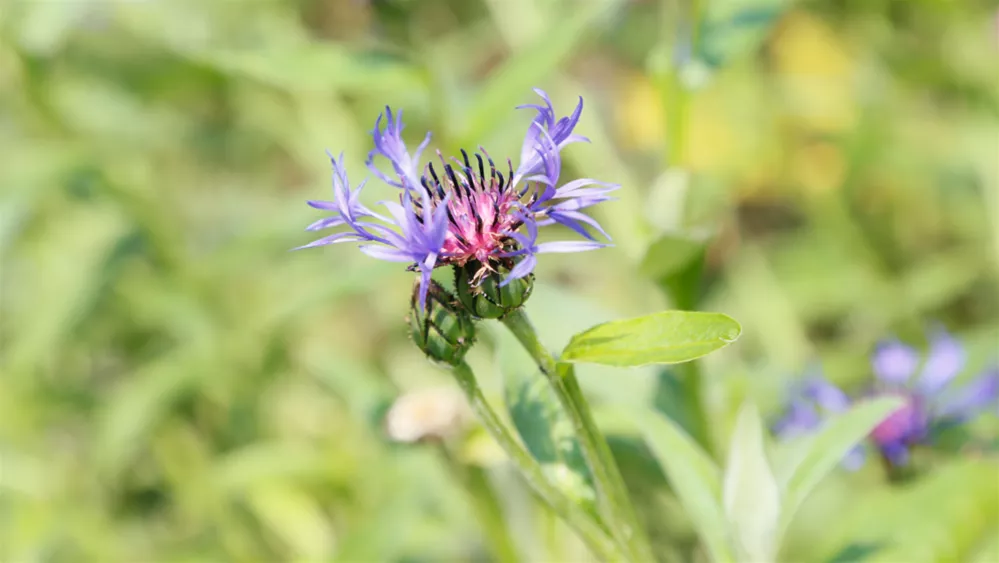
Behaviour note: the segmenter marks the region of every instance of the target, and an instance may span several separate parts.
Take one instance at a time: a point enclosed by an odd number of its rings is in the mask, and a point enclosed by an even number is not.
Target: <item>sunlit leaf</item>
[[[728,524],[722,504],[722,494],[721,471],[703,450],[671,420],[653,411],[639,411],[633,415],[655,457],[664,471],[714,562],[727,562],[736,561],[728,541]]]
[[[777,467],[777,473],[784,487],[784,499],[782,505],[781,530],[785,529],[804,500],[829,472],[836,468],[846,454],[864,439],[877,424],[901,406],[901,400],[894,397],[883,397],[858,405],[846,413],[830,418],[818,433],[804,441],[793,445],[793,451],[786,454],[785,463]]]
[[[595,363],[623,367],[631,367],[652,364],[680,363],[698,358],[727,345],[739,337],[742,329],[736,321],[725,315],[717,313],[666,311],[661,313],[630,319],[609,322],[592,328],[576,335],[562,353],[561,360],[569,362]]]
[[[752,403],[746,403],[739,412],[730,445],[728,462],[725,469],[723,488],[723,503],[737,543],[746,561],[772,561],[778,545],[778,526],[781,508],[780,490],[767,458],[764,446],[764,428],[757,409]]]
[[[277,483],[272,483],[256,488],[249,492],[248,502],[255,515],[273,533],[283,541],[294,554],[307,560],[317,560],[329,558],[335,546],[336,538],[330,522],[312,495],[294,486]]]

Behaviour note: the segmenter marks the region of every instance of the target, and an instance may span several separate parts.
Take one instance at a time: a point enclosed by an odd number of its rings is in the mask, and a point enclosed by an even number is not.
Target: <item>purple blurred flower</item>
[[[816,370],[793,388],[790,402],[784,415],[773,427],[774,434],[780,439],[789,440],[809,434],[819,428],[826,416],[842,413],[850,408],[851,400],[843,391],[822,377]],[[862,446],[857,446],[850,451],[842,461],[844,467],[851,470],[857,469],[863,464],[864,454]]]
[[[894,465],[907,464],[912,446],[932,444],[935,432],[952,425],[965,422],[999,401],[999,368],[993,367],[966,384],[955,388],[954,379],[964,369],[966,359],[964,349],[956,339],[944,330],[938,329],[932,335],[930,349],[920,370],[921,355],[914,349],[894,339],[884,341],[878,345],[870,361],[877,380],[872,396],[899,396],[905,403],[873,429],[869,437],[882,456]],[[850,401],[841,390],[817,376],[806,378],[804,385],[794,393],[786,414],[773,429],[781,438],[789,438],[813,430],[821,424],[822,413],[838,413],[848,408]],[[845,462],[847,466],[859,465],[858,452],[852,452]]]
[[[898,465],[907,463],[910,446],[931,443],[935,430],[971,419],[999,399],[999,370],[992,368],[963,386],[953,386],[955,377],[965,368],[966,357],[964,349],[954,337],[942,329],[936,329],[931,336],[930,348],[920,370],[920,353],[895,339],[879,344],[872,357],[872,367],[879,382],[874,393],[900,396],[906,403],[873,430],[870,437],[886,459]]]
[[[377,214],[358,201],[364,182],[351,189],[342,158],[332,158],[334,201],[309,201],[309,206],[332,212],[331,216],[312,223],[307,231],[346,226],[348,230],[319,239],[300,248],[347,242],[361,242],[360,251],[379,259],[410,263],[410,269],[421,271],[419,304],[422,310],[432,269],[442,266],[462,266],[474,260],[479,266],[474,282],[501,266],[511,270],[506,281],[529,275],[536,264],[536,254],[547,252],[575,252],[607,246],[596,242],[591,229],[610,239],[597,222],[580,210],[610,199],[608,193],[620,187],[590,179],[577,179],[558,186],[561,173],[561,150],[570,143],[588,140],[573,133],[582,111],[582,97],[572,114],[558,119],[546,92],[536,89],[544,104],[523,106],[537,111],[526,133],[516,173],[509,159],[507,175],[500,173],[484,148],[472,158],[462,149],[462,158],[448,161],[438,152],[439,168],[428,162],[420,176],[417,172],[420,155],[430,141],[430,132],[411,155],[402,138],[402,112],[393,113],[389,107],[377,120],[372,134],[374,146],[366,161],[371,172],[385,183],[400,189],[399,202],[381,202],[389,215]],[[559,223],[586,237],[588,241],[536,244],[538,226]],[[382,173],[373,163],[377,156],[388,160],[395,175]],[[524,226],[529,236],[517,232]]]

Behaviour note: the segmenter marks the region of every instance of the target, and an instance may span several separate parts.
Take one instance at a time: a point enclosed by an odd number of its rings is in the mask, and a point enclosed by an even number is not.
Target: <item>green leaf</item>
[[[374,52],[352,52],[336,44],[318,43],[309,43],[274,49],[265,58],[251,51],[234,49],[226,50],[214,50],[197,53],[195,57],[223,72],[255,79],[272,86],[299,92],[330,92],[342,89],[357,91],[369,91],[388,92],[422,87],[422,78],[418,69],[404,61]]]
[[[780,519],[781,503],[779,486],[766,457],[763,426],[757,408],[751,403],[747,403],[740,409],[731,441],[728,463],[725,471],[723,487],[723,503],[743,559],[750,561],[773,561],[779,540],[777,527]]]
[[[923,563],[946,561],[995,562],[998,551],[993,540],[999,521],[999,482],[996,478],[999,467],[994,460],[972,459],[949,460],[934,466],[933,470],[902,486],[886,487],[867,487],[854,499],[829,516],[822,529],[822,538],[828,538],[826,550],[831,555],[823,559],[828,562],[865,561],[884,563],[906,562]],[[843,553],[855,551],[857,545],[877,547],[873,552],[846,557]]]
[[[265,527],[281,540],[294,555],[306,560],[324,560],[330,558],[335,547],[335,536],[331,525],[324,511],[313,495],[305,491],[302,487],[278,482],[271,482],[252,489],[248,495],[248,506]]]
[[[561,361],[577,363],[593,363],[623,367],[632,367],[658,363],[665,364],[685,362],[698,358],[723,347],[737,339],[742,331],[740,325],[730,317],[717,313],[676,311],[666,311],[657,314],[605,323],[575,335],[562,353]]]
[[[499,367],[503,377],[505,400],[514,425],[531,455],[540,463],[547,479],[577,503],[581,503],[591,513],[596,514],[596,492],[573,427],[545,378],[528,355],[507,331],[495,331]]]
[[[975,548],[982,547],[987,550],[986,561],[995,561],[994,543],[989,554],[988,540],[995,537],[999,524],[999,468],[994,461],[966,459],[959,459],[937,467],[935,471],[924,476],[910,487],[897,489],[879,520],[890,546],[871,557],[872,562],[889,563],[904,561],[914,563],[948,561],[969,561]]]
[[[127,222],[116,210],[108,206],[81,207],[62,212],[57,220],[52,220],[42,238],[24,241],[19,253],[13,256],[22,264],[5,272],[6,290],[19,298],[5,301],[4,321],[18,329],[8,335],[4,353],[6,373],[32,377],[32,369],[49,362],[54,350],[62,350],[63,343],[79,336],[74,330],[90,313],[109,280],[106,265],[118,242],[127,235]]]
[[[197,385],[198,379],[204,375],[211,349],[193,342],[152,361],[138,369],[109,393],[105,407],[100,417],[95,447],[98,466],[111,477],[115,477],[125,470],[140,450],[145,446],[150,434],[154,432],[155,426],[168,416],[171,410],[184,394]]]
[[[642,261],[640,268],[643,273],[652,279],[658,280],[672,276],[679,272],[691,263],[703,252],[705,245],[703,241],[677,234],[667,234],[662,236],[650,245]]]
[[[755,0],[747,2],[722,3],[718,6],[712,6],[701,25],[701,37],[698,48],[698,55],[715,67],[719,67],[755,52],[787,8],[789,3],[784,0]]]
[[[781,532],[785,529],[804,500],[812,491],[840,462],[847,453],[870,433],[873,428],[902,405],[901,400],[892,396],[869,401],[856,406],[846,413],[829,419],[821,431],[805,440],[795,444],[785,454],[784,463],[780,464],[777,473],[786,487],[782,507]]]
[[[666,234],[649,246],[641,265],[642,272],[658,283],[669,297],[673,306],[682,309],[695,309],[702,285],[701,281],[703,266],[706,253],[706,241],[695,238],[676,234]]]
[[[824,563],[859,563],[868,559],[882,548],[881,544],[873,543],[852,543],[846,546]]]
[[[580,327],[589,327],[620,318],[620,313],[592,300],[568,291],[564,288],[547,284],[540,280],[535,283],[533,294],[525,308],[537,330],[543,344],[551,350],[561,350],[568,344]],[[601,403],[648,406],[653,391],[657,365],[632,369],[626,379],[617,378],[618,370],[612,366],[590,364],[577,366],[576,373],[582,387],[591,397],[599,397]]]
[[[491,77],[477,94],[463,121],[465,128],[458,137],[463,141],[458,146],[473,145],[504,120],[509,118],[511,108],[524,101],[525,92],[545,78],[551,75],[561,62],[576,51],[579,43],[593,33],[597,20],[609,13],[620,1],[614,0],[609,2],[595,2],[566,14],[536,38],[533,43],[512,55]]]
[[[647,443],[671,484],[714,562],[735,561],[728,539],[728,525],[722,504],[721,472],[707,454],[673,421],[653,411],[643,410],[632,414],[644,434]]]

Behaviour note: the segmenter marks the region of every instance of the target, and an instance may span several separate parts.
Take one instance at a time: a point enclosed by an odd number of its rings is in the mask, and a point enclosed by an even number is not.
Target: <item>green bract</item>
[[[474,321],[460,305],[452,294],[447,291],[436,282],[431,280],[424,310],[421,311],[418,305],[418,284],[414,289],[408,320],[412,340],[430,359],[452,365],[459,364],[475,341],[475,330]]]
[[[482,268],[478,262],[472,261],[460,267],[455,267],[455,285],[459,300],[469,313],[479,318],[492,319],[501,317],[507,313],[522,306],[527,300],[532,292],[534,276],[532,274],[524,278],[513,280],[501,288],[500,283],[506,278],[507,272],[492,272],[480,281],[474,279],[475,274]]]

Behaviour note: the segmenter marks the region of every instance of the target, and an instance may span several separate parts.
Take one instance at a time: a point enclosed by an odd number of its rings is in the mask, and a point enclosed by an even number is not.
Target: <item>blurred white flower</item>
[[[466,427],[472,417],[468,404],[460,391],[453,387],[440,387],[410,392],[397,399],[387,413],[385,420],[386,433],[391,440],[406,443],[411,443],[427,439],[442,439],[456,434]]]

